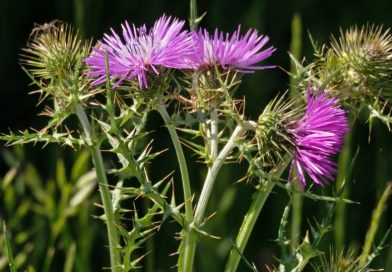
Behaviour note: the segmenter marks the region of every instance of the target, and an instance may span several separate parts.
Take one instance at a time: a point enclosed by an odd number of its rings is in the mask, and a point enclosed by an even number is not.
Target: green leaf
[[[67,252],[66,257],[65,263],[64,266],[64,272],[72,272],[75,260],[76,250],[76,243],[74,242],[73,241]]]
[[[11,243],[10,238],[8,234],[5,221],[3,221],[3,233],[5,238],[5,242],[6,250],[9,266],[11,272],[15,272],[17,271],[15,265],[14,259],[13,257]]]
[[[76,212],[76,208],[90,196],[94,190],[96,185],[96,173],[95,171],[91,171],[79,178],[80,179],[76,182],[75,189],[76,193],[73,195],[69,202],[69,206],[67,207],[66,212],[68,214],[72,214]]]
[[[60,189],[67,181],[66,172],[64,162],[62,159],[58,159],[57,161],[56,168],[56,181]]]
[[[2,181],[1,185],[3,190],[5,190],[11,183],[15,178],[16,174],[17,176],[18,167],[19,169],[19,164],[14,166],[8,171],[7,172]]]
[[[392,193],[392,183],[388,183],[385,188],[383,194],[382,194],[372,215],[371,223],[366,235],[365,241],[359,263],[360,265],[364,265],[367,261],[369,255],[371,251],[371,248],[373,244],[377,231],[379,227],[383,212],[385,210],[388,199]]]
[[[77,158],[72,168],[71,173],[71,178],[73,181],[76,180],[82,176],[83,174],[87,172],[89,166],[90,158],[90,154],[87,150],[83,150]]]

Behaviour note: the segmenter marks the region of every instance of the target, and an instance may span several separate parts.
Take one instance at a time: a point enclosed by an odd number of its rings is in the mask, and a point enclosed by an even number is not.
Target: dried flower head
[[[149,31],[145,25],[138,28],[134,25],[130,26],[126,21],[122,26],[122,37],[113,30],[111,34],[105,34],[103,40],[97,44],[89,57],[85,60],[90,69],[89,76],[96,78],[93,84],[99,84],[105,82],[109,73],[111,79],[116,80],[116,85],[120,85],[123,80],[137,78],[140,89],[148,86],[148,75],[153,74],[157,75],[160,74],[160,69],[171,68],[179,69],[184,68],[190,68],[191,66],[188,60],[193,53],[193,41],[188,31],[182,30],[185,22],[180,20],[163,15],[162,17],[158,19]],[[108,72],[106,68],[106,54],[108,61]]]
[[[336,164],[332,161],[331,157],[340,151],[344,142],[344,138],[349,129],[347,117],[345,111],[339,107],[339,101],[334,98],[330,98],[327,93],[323,93],[317,92],[313,93],[309,87],[307,90],[307,104],[305,114],[290,131],[291,135],[291,140],[294,146],[294,156],[291,166],[291,171],[294,167],[297,171],[301,184],[305,185],[305,172],[309,175],[316,184],[323,185],[333,180],[336,172]]]
[[[21,63],[29,68],[29,72],[35,77],[44,79],[45,80],[55,80],[62,79],[73,76],[75,69],[79,69],[82,64],[81,59],[88,55],[90,48],[90,42],[82,40],[77,30],[67,24],[60,21],[54,21],[50,23],[36,26],[33,30],[27,47],[23,49],[24,53],[22,54]]]
[[[84,76],[84,58],[88,55],[91,48],[91,42],[82,39],[77,30],[67,24],[60,21],[55,21],[50,23],[36,26],[33,30],[26,48],[24,48],[21,60],[22,66],[26,66],[26,70],[34,79],[34,85],[39,88],[36,92],[41,94],[41,100],[47,97],[52,97],[54,104],[54,109],[46,108],[44,115],[54,116],[55,112],[66,117],[66,111],[75,101],[75,97],[82,101],[95,94],[95,90],[91,90],[88,79]]]
[[[23,49],[21,61],[23,68],[32,80],[32,84],[36,89],[32,93],[40,93],[40,103],[46,99],[48,99],[52,105],[46,105],[42,114],[50,117],[50,121],[38,134],[42,135],[39,141],[43,141],[50,142],[49,138],[45,138],[49,130],[53,130],[51,133],[55,134],[62,138],[66,139],[64,143],[71,146],[75,143],[72,139],[71,133],[64,123],[68,117],[74,114],[76,104],[84,104],[88,99],[100,91],[91,88],[90,81],[85,75],[85,65],[84,60],[89,54],[91,47],[91,41],[84,40],[76,29],[67,24],[60,21],[54,21],[50,23],[36,26],[31,33],[27,48]]]
[[[272,47],[262,50],[269,40],[268,36],[259,35],[257,31],[251,29],[243,36],[240,35],[240,27],[232,35],[226,34],[216,29],[214,35],[210,35],[207,30],[201,29],[196,33],[194,33],[194,38],[196,42],[196,52],[192,59],[198,69],[210,68],[216,65],[224,69],[232,69],[242,73],[251,73],[257,70],[269,68],[273,68],[276,66],[258,66],[256,64],[271,56],[276,49]]]

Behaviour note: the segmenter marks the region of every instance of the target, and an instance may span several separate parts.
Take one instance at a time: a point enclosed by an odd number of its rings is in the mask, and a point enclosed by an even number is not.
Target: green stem
[[[349,194],[349,187],[343,184],[346,180],[347,170],[349,166],[351,158],[351,153],[352,129],[346,136],[345,142],[341,152],[338,159],[338,166],[336,182],[335,187],[337,192],[341,191],[343,185],[344,187],[343,191],[340,197],[343,198],[347,198]],[[345,243],[345,230],[346,208],[346,203],[342,202],[338,202],[336,205],[336,209],[334,226],[334,230],[335,246],[338,253],[343,250]]]
[[[359,264],[361,266],[365,265],[368,261],[368,258],[372,249],[373,244],[378,228],[379,228],[382,215],[385,209],[386,204],[388,199],[392,193],[392,183],[388,183],[383,193],[380,198],[374,211],[372,215],[371,224],[367,232],[362,252],[360,257]]]
[[[230,253],[228,261],[225,268],[225,272],[236,272],[238,265],[246,245],[249,239],[261,211],[275,184],[271,179],[264,185],[260,185],[258,189],[255,193],[250,207],[248,211],[245,216],[240,229],[237,236],[235,244]],[[287,165],[285,161],[284,163],[278,166],[273,173],[274,177],[280,177],[285,169]]]
[[[214,183],[219,172],[228,155],[235,146],[235,142],[237,138],[241,135],[241,133],[245,131],[244,127],[240,125],[237,125],[230,138],[226,144],[217,157],[212,166],[208,171],[197,206],[195,213],[195,222],[196,226],[201,225],[207,205],[209,199],[211,194]]]
[[[241,124],[237,125],[228,141],[214,161],[213,165],[209,168],[206,179],[203,186],[199,201],[196,208],[194,220],[194,226],[198,227],[202,222],[207,205],[209,199],[211,194],[214,183],[219,172],[221,168],[227,157],[232,150],[235,146],[237,138],[241,136],[242,133],[248,130],[255,130],[256,123],[249,121]],[[193,256],[196,249],[196,243],[194,243],[194,247],[191,248]],[[191,270],[185,270],[188,271],[193,271]]]
[[[196,0],[190,0],[190,28],[193,30],[197,30],[198,26],[197,15],[197,5]]]
[[[290,239],[292,248],[296,248],[298,246],[299,242],[302,220],[302,216],[303,196],[299,193],[293,192],[292,197],[292,218],[290,234]],[[300,14],[295,13],[292,19],[291,24],[291,35],[290,50],[291,54],[296,58],[294,59],[300,60],[301,56],[302,42],[302,23]],[[290,77],[290,98],[294,98],[299,95],[297,88],[298,83],[298,79],[294,77]],[[293,76],[298,73],[296,65],[293,60],[291,61],[290,68],[290,72]],[[293,184],[292,184],[297,191],[302,191],[301,185],[297,179],[293,178]],[[297,175],[294,170],[293,177]]]
[[[57,234],[53,234],[53,231],[49,238],[47,246],[46,253],[42,270],[44,272],[50,272],[50,270],[53,258],[55,251],[55,243],[57,236]]]
[[[15,272],[17,271],[15,265],[15,263],[12,251],[11,243],[10,238],[6,225],[5,221],[3,221],[3,232],[5,243],[5,248],[8,261],[9,269],[10,272]]]
[[[74,0],[73,3],[74,3],[73,8],[74,6],[74,18],[75,24],[77,27],[81,36],[83,37],[85,34],[84,15],[85,11],[84,7],[84,1],[82,0]]]
[[[103,204],[104,212],[106,217],[109,245],[110,254],[111,266],[112,271],[119,271],[121,264],[121,257],[120,250],[119,235],[115,225],[115,216],[113,211],[113,207],[108,183],[103,163],[102,155],[98,144],[94,144],[93,137],[93,132],[88,118],[84,110],[82,105],[76,103],[75,107],[76,113],[83,128],[87,143],[89,145],[92,158],[96,173],[101,196]]]
[[[301,58],[302,44],[302,22],[300,14],[296,13],[295,13],[291,21],[291,32],[290,51],[293,56],[296,60],[300,60]],[[296,90],[298,84],[298,80],[296,77],[292,76],[290,78],[290,92],[289,94],[290,98],[294,98],[299,95],[298,90]],[[290,72],[292,75],[296,75],[298,73],[296,65],[292,60],[290,63]]]
[[[296,189],[294,190],[299,192],[293,192],[292,195],[292,220],[291,224],[290,235],[291,245],[294,250],[299,244],[299,240],[301,236],[302,213],[303,199],[303,197],[300,192],[303,190],[301,185],[298,179],[293,179],[292,184],[292,186]]]
[[[183,191],[185,204],[185,211],[186,227],[193,221],[193,214],[192,199],[190,183],[189,177],[188,170],[185,158],[181,145],[180,140],[170,117],[164,105],[159,105],[157,109],[163,119],[171,137],[175,150],[179,164],[181,174]],[[187,227],[184,231],[184,248],[181,247],[179,259],[180,260],[179,271],[192,271],[193,262],[196,244],[194,239],[192,236],[191,230]]]
[[[236,271],[242,254],[249,239],[255,224],[264,205],[266,201],[274,186],[274,182],[268,182],[266,186],[258,189],[254,197],[250,207],[248,211],[245,216],[235,242],[235,248],[232,249],[224,272],[232,272]]]
[[[192,199],[191,190],[189,177],[187,165],[183,151],[181,145],[180,140],[170,117],[164,105],[160,105],[158,108],[158,111],[163,119],[171,137],[175,150],[179,164],[181,175],[184,194],[185,207],[185,211],[186,219],[188,223],[193,221],[193,216]]]
[[[218,128],[219,117],[217,111],[218,110],[212,110],[211,114],[210,115],[210,140],[210,155],[213,162],[216,158],[218,154],[218,140],[219,126]]]
[[[150,237],[152,238],[146,240],[146,246],[145,253],[146,251],[145,262],[145,271],[148,272],[152,272],[156,271],[154,266],[155,254],[155,247],[153,237]],[[148,212],[149,204],[149,200],[147,199],[143,199],[144,208],[145,212]]]
[[[195,222],[196,226],[202,223],[207,204],[211,194],[214,183],[219,172],[221,168],[227,157],[232,150],[235,146],[237,138],[241,136],[245,131],[250,130],[255,130],[256,125],[255,122],[249,121],[237,125],[232,134],[230,138],[217,157],[213,163],[212,167],[208,171],[202,190],[197,206],[195,213]]]
[[[208,201],[211,194],[214,183],[219,172],[221,168],[227,157],[232,150],[235,146],[237,138],[241,136],[242,133],[248,130],[254,130],[255,126],[254,122],[249,121],[237,125],[232,134],[230,138],[217,157],[213,163],[212,167],[208,171],[202,190],[195,213],[195,222],[197,226],[202,222]]]

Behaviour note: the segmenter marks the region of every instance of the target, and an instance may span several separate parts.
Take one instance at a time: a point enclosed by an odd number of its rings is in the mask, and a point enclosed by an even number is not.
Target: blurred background
[[[22,148],[1,147],[2,160],[0,165],[1,176],[5,176],[0,194],[0,218],[6,220],[15,244],[14,251],[22,268],[27,269],[29,262],[38,271],[63,271],[66,263],[73,256],[75,262],[74,271],[96,271],[108,264],[104,227],[100,221],[90,216],[100,214],[93,204],[97,199],[97,189],[92,190],[75,211],[64,219],[61,213],[64,207],[55,202],[72,197],[72,193],[63,193],[65,184],[77,184],[90,167],[88,155],[81,151],[75,152],[52,145],[45,147],[28,145]],[[364,1],[357,0],[343,1],[334,0],[326,1],[307,0],[289,1],[246,0],[238,1],[210,0],[198,0],[198,14],[207,13],[200,25],[212,31],[216,28],[232,33],[240,23],[243,31],[253,27],[270,37],[270,44],[279,49],[266,63],[279,65],[282,69],[264,70],[245,77],[236,96],[246,96],[246,111],[249,118],[256,119],[265,106],[273,97],[289,88],[289,78],[285,70],[291,69],[288,54],[291,38],[291,22],[295,13],[301,17],[303,27],[301,56],[311,60],[313,52],[308,33],[321,44],[328,42],[331,34],[338,35],[340,30],[353,25],[360,26],[369,22],[388,28],[392,26],[392,0]],[[37,118],[44,105],[36,106],[39,96],[27,94],[33,90],[29,85],[29,79],[19,66],[19,57],[35,24],[44,24],[56,19],[69,22],[78,27],[85,38],[99,39],[112,28],[120,31],[120,24],[127,20],[138,25],[145,23],[150,26],[163,13],[186,20],[189,15],[189,2],[182,0],[83,0],[32,1],[28,0],[0,0],[0,77],[1,81],[0,104],[0,133],[31,128],[39,129],[45,125],[45,117]],[[347,206],[344,241],[346,250],[352,245],[361,248],[373,209],[386,184],[392,178],[392,138],[386,127],[376,121],[370,133],[367,124],[361,120],[354,124],[352,150],[359,148],[359,154],[350,183],[349,198],[361,204]],[[197,271],[221,271],[227,254],[243,216],[250,203],[253,187],[243,183],[235,184],[244,174],[245,166],[236,167],[229,165],[224,168],[215,188],[215,199],[210,202],[209,212],[219,211],[211,220],[207,228],[211,234],[223,237],[220,241],[203,238],[197,254]],[[285,191],[278,189],[269,198],[244,255],[262,270],[265,265],[275,264],[273,256],[278,257],[279,251],[275,241],[282,212],[289,199]],[[178,242],[173,238],[178,230],[173,222],[162,226],[162,233],[154,237],[154,253],[150,253],[150,260],[155,258],[155,266],[145,263],[143,267],[150,267],[148,271],[172,271],[177,258],[168,256],[177,249]],[[325,205],[317,205],[311,200],[305,200],[302,233],[309,229],[309,221],[320,220],[326,210]],[[152,137],[159,138],[154,145],[157,150],[171,146],[170,140],[158,116],[153,114],[149,121],[149,126],[156,129]],[[157,178],[162,177],[168,169],[176,169],[174,153],[166,152],[157,160],[156,165],[166,163],[165,167],[151,167],[152,174]],[[392,271],[392,247],[385,247],[373,266]],[[378,242],[392,223],[392,210],[389,206],[385,213],[376,240]],[[198,194],[205,172],[199,172],[194,166],[191,170],[194,191]],[[334,236],[332,232],[323,239],[325,251],[334,246]],[[10,169],[15,169],[16,177],[5,186]],[[189,164],[198,160],[188,152]],[[0,256],[0,268],[4,267],[5,255]],[[245,267],[240,267],[239,271],[247,271]],[[53,227],[57,228],[57,233],[53,234]],[[387,243],[392,243],[390,236]],[[52,201],[48,195],[53,194]]]

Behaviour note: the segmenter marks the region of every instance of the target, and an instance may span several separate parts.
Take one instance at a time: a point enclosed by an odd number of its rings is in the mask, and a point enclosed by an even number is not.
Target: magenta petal
[[[130,26],[126,21],[122,26],[122,36],[111,29],[111,34],[105,34],[103,39],[94,49],[90,56],[84,60],[89,68],[88,75],[92,77],[106,78],[105,59],[107,53],[109,65],[109,74],[111,79],[117,79],[116,86],[125,79],[137,78],[140,88],[148,87],[147,76],[147,72],[151,70],[158,75],[158,68],[161,67],[179,69],[192,67],[189,60],[191,55],[194,55],[194,41],[189,32],[182,30],[186,21],[178,20],[164,15],[156,21],[153,27],[149,31],[144,25],[138,28],[134,25]],[[102,83],[102,80],[95,80],[94,83]]]
[[[303,171],[305,171],[308,175],[316,184],[323,185],[333,180],[336,170],[336,164],[332,161],[331,157],[340,151],[342,147],[346,133],[349,131],[347,116],[345,111],[339,107],[338,100],[331,98],[325,93],[317,92],[313,95],[311,88],[307,88],[307,108],[304,117],[300,120],[292,131],[293,135],[293,140],[295,147],[295,153],[293,161],[298,172],[299,180],[305,185],[305,179]]]
[[[231,35],[227,34],[225,35],[216,29],[213,35],[210,35],[205,29],[201,29],[196,33],[193,34],[195,42],[195,53],[192,60],[196,67],[196,68],[211,67],[216,64],[226,69],[234,69],[242,73],[250,73],[262,69],[273,68],[276,66],[262,66],[254,65],[260,62],[271,56],[276,49],[272,47],[262,50],[264,46],[269,40],[268,36],[259,35],[256,30],[250,30],[243,36],[240,35],[240,28]]]

